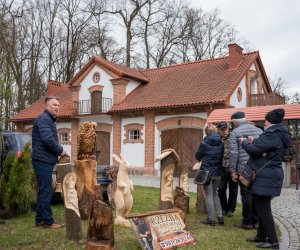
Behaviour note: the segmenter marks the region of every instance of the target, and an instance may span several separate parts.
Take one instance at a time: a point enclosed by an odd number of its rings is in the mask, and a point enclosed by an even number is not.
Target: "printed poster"
[[[186,226],[180,215],[180,211],[176,209],[172,209],[168,210],[164,210],[151,212],[143,214],[136,214],[129,217],[143,250],[158,250],[171,249],[177,246],[188,244],[194,242],[194,240],[190,233],[186,228]]]

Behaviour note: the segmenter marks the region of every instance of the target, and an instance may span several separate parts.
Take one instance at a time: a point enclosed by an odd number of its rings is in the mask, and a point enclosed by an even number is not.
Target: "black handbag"
[[[211,179],[211,172],[208,170],[203,170],[199,169],[196,176],[194,180],[194,183],[198,185],[208,185],[210,183]]]

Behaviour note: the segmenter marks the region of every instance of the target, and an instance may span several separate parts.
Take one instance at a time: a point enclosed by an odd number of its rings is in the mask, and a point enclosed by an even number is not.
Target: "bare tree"
[[[92,19],[90,23],[90,27],[88,31],[88,35],[90,43],[89,45],[90,49],[88,53],[91,57],[96,54],[105,59],[110,61],[117,62],[123,64],[124,62],[124,57],[125,51],[123,47],[119,46],[115,39],[112,36],[113,32],[112,32],[114,25],[115,21],[106,13],[107,4],[107,0],[92,0],[89,4],[87,11],[88,13],[92,14]]]
[[[273,92],[285,98],[285,101],[286,103],[289,102],[290,97],[289,96],[287,93],[288,87],[288,82],[281,77],[275,76],[275,79],[270,80],[270,82]]]
[[[294,93],[291,97],[290,95],[289,102],[289,103],[293,104],[297,104],[295,103],[299,104],[300,102],[300,96],[299,92]]]
[[[133,31],[134,23],[134,22],[137,16],[141,10],[147,3],[150,0],[116,0],[111,2],[112,10],[106,10],[105,13],[108,13],[120,16],[126,30],[126,66],[130,67],[131,65],[131,56],[132,44],[132,40],[135,34],[134,29]]]
[[[160,22],[155,26],[153,35],[151,41],[150,55],[156,67],[162,67],[160,66],[176,63],[173,59],[172,53],[170,53],[175,46],[178,45],[184,36],[187,30],[186,24],[182,25],[182,20],[183,14],[187,6],[181,2],[177,2],[168,2],[166,8],[164,8],[162,13],[164,22]]]

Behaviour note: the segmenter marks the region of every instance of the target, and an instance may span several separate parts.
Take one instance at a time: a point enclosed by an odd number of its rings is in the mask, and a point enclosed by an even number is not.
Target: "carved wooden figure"
[[[86,250],[106,250],[115,249],[114,240],[114,233],[113,216],[112,211],[105,203],[98,199],[96,194],[95,196],[91,198],[90,211],[89,209],[88,228],[87,237]]]
[[[67,238],[72,240],[79,241],[82,237],[81,223],[81,219],[78,207],[78,201],[77,192],[75,188],[77,177],[75,173],[76,172],[70,172],[65,175],[65,176],[63,180],[63,187],[64,199],[65,209],[66,231],[66,236]]]
[[[107,188],[108,196],[109,201],[111,205],[114,209],[116,209],[115,200],[115,193],[117,189],[117,176],[119,167],[115,166],[108,166],[105,171],[105,173],[108,178],[111,182],[108,186]]]
[[[179,161],[179,158],[176,152],[172,149],[167,149],[162,152],[162,154],[156,157],[156,162],[161,160],[160,192],[160,196],[159,209],[170,209],[174,207],[173,186],[173,175],[176,167]]]
[[[125,159],[121,153],[120,155],[120,159],[117,155],[113,154],[113,159],[119,163],[119,168],[117,176],[117,185],[115,193],[115,197],[114,202],[115,200],[116,213],[115,224],[127,227],[131,226],[130,222],[127,218],[127,217],[130,213],[132,206],[133,202],[133,198],[131,192],[134,190],[133,183],[129,178],[128,176],[129,164]]]
[[[189,213],[189,198],[188,189],[189,191],[188,182],[188,170],[186,166],[181,165],[179,168],[179,187],[178,185],[175,189],[174,200],[174,206],[182,210],[183,212],[188,213]]]
[[[95,130],[97,126],[96,122],[87,121],[83,123],[82,123],[79,130],[77,137],[77,158],[78,160],[87,159],[95,159],[95,156],[92,154],[95,152],[96,142],[96,134]]]

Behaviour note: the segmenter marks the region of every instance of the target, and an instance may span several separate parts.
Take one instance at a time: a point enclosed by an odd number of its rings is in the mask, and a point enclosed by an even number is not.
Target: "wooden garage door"
[[[97,131],[97,139],[96,152],[97,164],[102,165],[109,165],[110,163],[110,134],[109,132]]]
[[[193,171],[192,168],[196,161],[195,158],[195,153],[198,148],[201,141],[203,137],[203,133],[201,129],[183,128],[174,129],[166,130],[162,131],[161,136],[161,148],[162,150],[170,148],[174,149],[177,153],[180,159],[180,164],[184,165],[184,166],[188,167],[189,171],[189,177],[193,177],[196,171]]]

